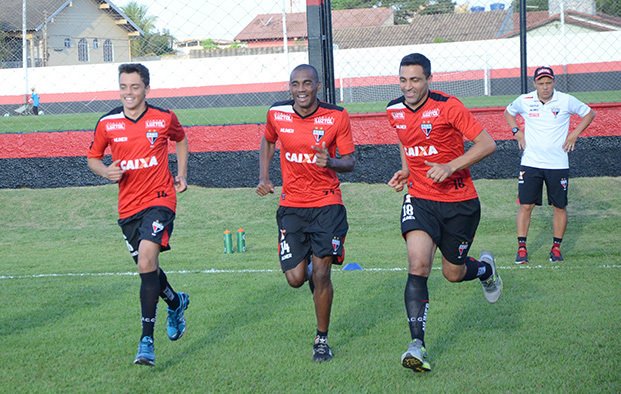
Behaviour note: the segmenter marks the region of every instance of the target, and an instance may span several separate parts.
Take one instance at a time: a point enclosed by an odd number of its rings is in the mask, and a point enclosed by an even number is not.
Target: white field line
[[[104,272],[100,273],[86,272],[81,273],[58,273],[19,275],[0,275],[0,280],[21,279],[56,278],[79,277],[125,276],[136,276],[138,272]],[[503,270],[561,270],[596,269],[620,269],[621,265],[615,264],[606,264],[594,266],[574,266],[561,264],[555,265],[526,265],[500,266],[496,269]],[[277,272],[280,273],[281,269],[208,269],[206,270],[186,270],[166,271],[167,274],[227,274],[231,273],[236,274],[273,273]],[[362,272],[402,272],[406,271],[406,267],[384,268],[363,268]],[[442,270],[439,265],[432,270]],[[334,269],[334,273],[342,270]]]

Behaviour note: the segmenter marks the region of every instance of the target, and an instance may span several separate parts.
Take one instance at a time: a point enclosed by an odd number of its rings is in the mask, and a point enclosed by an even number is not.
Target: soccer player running
[[[494,257],[491,252],[482,251],[478,260],[468,256],[480,218],[480,204],[468,167],[495,152],[495,142],[457,98],[438,91],[430,91],[429,83],[432,79],[430,60],[421,54],[416,53],[405,56],[401,61],[399,71],[400,88],[404,95],[392,101],[387,106],[388,119],[398,134],[402,166],[393,176],[387,184],[399,193],[408,185],[401,212],[401,231],[406,243],[408,258],[408,276],[404,293],[405,306],[412,340],[401,359],[402,366],[418,372],[431,371],[424,337],[429,305],[428,281],[436,249],[440,249],[442,256],[442,271],[445,278],[451,282],[459,282],[479,279],[487,302],[495,303],[501,295],[502,282],[496,270]],[[474,143],[465,153],[463,137]]]
[[[280,159],[283,185],[276,217],[279,231],[279,245],[278,249],[281,267],[290,286],[296,288],[302,286],[307,279],[313,295],[317,327],[313,348],[313,360],[318,362],[329,361],[334,357],[327,339],[333,295],[331,276],[331,264],[342,264],[345,255],[344,244],[348,228],[346,213],[342,198],[337,172],[348,172],[353,170],[355,162],[353,155],[354,149],[348,112],[343,108],[319,101],[316,95],[320,86],[317,70],[311,65],[303,64],[294,68],[290,76],[289,87],[292,100],[274,103],[268,111],[266,128],[260,147],[260,177],[256,192],[260,197],[275,192],[269,176],[269,167],[275,153],[276,140],[280,140]],[[335,157],[337,148],[341,157]]]
[[[549,205],[553,205],[553,240],[549,255],[549,261],[554,263],[564,261],[560,248],[567,225],[567,212],[569,180],[569,169],[568,152],[574,150],[579,135],[588,127],[595,117],[595,112],[588,106],[571,95],[555,90],[555,77],[552,67],[538,67],[534,74],[534,86],[536,90],[519,96],[506,108],[504,115],[521,150],[523,150],[518,179],[518,192],[519,208],[516,219],[518,248],[515,260],[515,264],[526,264],[529,260],[527,248],[527,236],[534,207],[542,204],[543,185],[545,181]],[[583,118],[573,131],[569,134],[570,117],[575,114]],[[517,114],[524,118],[524,130],[520,128],[517,123]]]
[[[186,327],[184,313],[190,302],[188,294],[174,291],[164,272],[159,266],[159,253],[170,249],[169,240],[172,233],[176,207],[176,193],[184,192],[187,188],[188,142],[184,131],[174,112],[149,105],[145,100],[150,88],[149,70],[141,64],[121,64],[119,68],[119,83],[122,106],[114,109],[99,119],[95,129],[94,140],[87,154],[89,168],[96,174],[117,183],[119,187],[118,206],[119,218],[118,223],[122,230],[128,249],[137,266],[141,281],[140,294],[142,333],[134,363],[151,366],[155,365],[154,340],[154,329],[158,297],[162,298],[168,305],[167,334],[170,340],[178,340],[184,334]],[[168,152],[169,139],[176,142],[177,174],[174,178],[169,169]],[[107,166],[102,160],[107,146],[111,149],[112,163]]]

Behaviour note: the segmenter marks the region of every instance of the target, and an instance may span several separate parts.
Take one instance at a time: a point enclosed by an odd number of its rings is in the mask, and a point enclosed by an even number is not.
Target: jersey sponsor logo
[[[407,126],[403,124],[396,124],[395,127],[397,129],[406,130],[407,128]]]
[[[159,165],[157,159],[154,155],[149,158],[144,158],[128,160],[121,160],[120,166],[123,171],[132,170],[143,169]]]
[[[146,120],[146,128],[165,128],[166,122],[165,124],[165,120],[161,119],[149,119],[151,120]]]
[[[437,107],[436,109],[428,110],[424,112],[423,113],[421,116],[423,118],[430,118],[437,117],[440,115],[440,111]]]
[[[316,142],[319,143],[319,142],[324,135],[325,133],[323,129],[314,129],[312,132],[313,135]]]
[[[316,158],[314,154],[310,153],[302,153],[286,152],[285,155],[286,160],[296,163],[305,163],[312,164],[316,162]]]
[[[291,134],[295,133],[293,128],[281,128],[280,131],[280,133]]]
[[[540,117],[540,114],[537,112],[530,112],[529,114],[528,112],[528,117],[531,118],[536,118]]]
[[[331,253],[336,256],[341,245],[341,242],[339,237],[335,236],[332,240],[332,248],[333,252]]]
[[[105,126],[106,131],[123,130],[125,130],[125,123],[123,122],[107,122]]]
[[[428,139],[429,137],[433,127],[431,123],[422,123],[420,127],[423,132],[426,136]]]
[[[153,145],[158,137],[158,132],[156,131],[147,131],[146,136],[146,137],[152,146]]]
[[[399,111],[397,112],[392,112],[391,115],[393,119],[398,120],[404,120],[405,118],[404,112],[403,111]]]
[[[281,121],[292,122],[293,120],[291,115],[289,114],[284,113],[280,112],[275,112],[274,115],[274,119],[277,121]]]
[[[314,124],[323,125],[333,125],[334,123],[334,117],[318,117],[314,119]]]
[[[157,233],[161,232],[164,228],[163,224],[158,220],[156,220],[152,222],[152,236],[156,236]]]
[[[438,154],[438,152],[434,145],[430,145],[432,146],[425,146],[403,147],[405,155],[410,157],[429,156],[436,154]]]
[[[128,141],[128,137],[126,136],[122,136],[124,137],[117,137],[113,138],[113,141],[118,143],[119,142],[126,142]]]

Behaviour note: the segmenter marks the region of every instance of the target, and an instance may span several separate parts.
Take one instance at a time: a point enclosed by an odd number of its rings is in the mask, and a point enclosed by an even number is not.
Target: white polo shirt
[[[544,104],[538,99],[537,90],[520,96],[507,106],[507,112],[513,116],[521,115],[525,122],[524,132],[526,146],[520,163],[525,166],[547,169],[565,169],[569,168],[568,154],[562,148],[568,134],[571,115],[575,114],[584,118],[592,109],[571,95],[555,90],[550,101]]]

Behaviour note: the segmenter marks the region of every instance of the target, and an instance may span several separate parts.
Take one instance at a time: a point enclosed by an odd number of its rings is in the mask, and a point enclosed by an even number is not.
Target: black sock
[[[560,246],[562,242],[562,238],[553,237],[553,247],[560,248]]]
[[[518,248],[524,247],[525,249],[526,247],[527,237],[517,237],[518,244]]]
[[[167,277],[164,271],[160,267],[159,271],[160,293],[159,295],[167,304],[170,309],[175,310],[179,307],[180,303],[179,298],[176,293],[167,280]]]
[[[159,291],[160,285],[157,271],[146,273],[140,273],[141,282],[140,293],[141,312],[142,330],[142,334],[141,338],[147,336],[153,337]]]
[[[465,265],[466,265],[466,273],[462,281],[469,281],[478,278],[481,280],[485,280],[489,278],[492,274],[491,265],[483,261],[479,261],[471,257],[467,257]]]
[[[424,336],[428,310],[429,306],[429,300],[427,280],[429,278],[411,274],[408,274],[404,295],[405,306],[412,340],[419,339],[424,343]]]

